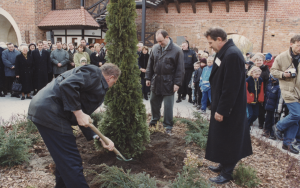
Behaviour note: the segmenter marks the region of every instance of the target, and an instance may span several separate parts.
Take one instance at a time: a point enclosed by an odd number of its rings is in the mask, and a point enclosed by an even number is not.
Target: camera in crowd
[[[295,68],[291,68],[290,70],[289,68],[289,72],[287,72],[291,74],[291,78],[295,78],[296,76],[296,69]]]

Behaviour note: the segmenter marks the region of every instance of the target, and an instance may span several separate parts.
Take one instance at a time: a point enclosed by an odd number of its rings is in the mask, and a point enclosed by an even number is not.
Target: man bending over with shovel
[[[103,103],[105,95],[109,88],[115,84],[121,73],[120,69],[115,65],[111,63],[106,63],[100,68],[93,65],[87,65],[75,68],[60,75],[41,90],[33,99],[30,104],[28,111],[28,117],[37,127],[56,165],[56,188],[89,188],[83,174],[82,160],[77,147],[75,138],[71,125],[78,125],[88,141],[94,138],[99,138],[89,127],[90,123],[90,115]],[[103,147],[111,151],[114,149],[114,143],[107,138],[109,144],[106,144],[100,139]]]

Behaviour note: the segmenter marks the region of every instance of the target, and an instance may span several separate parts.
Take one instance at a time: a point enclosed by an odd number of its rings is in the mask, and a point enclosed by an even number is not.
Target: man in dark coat
[[[2,53],[4,50],[1,46],[0,49],[0,97],[5,97],[5,93],[1,93],[6,91],[4,89],[5,87],[5,78],[4,65],[2,61]]]
[[[159,120],[161,116],[160,111],[161,105],[164,100],[164,119],[163,124],[168,134],[171,134],[173,126],[173,114],[174,98],[174,94],[182,85],[184,74],[184,61],[182,49],[177,45],[173,43],[172,39],[168,35],[167,31],[161,29],[156,32],[156,39],[158,44],[154,45],[153,49],[150,55],[145,77],[146,81],[146,85],[149,87],[151,84],[151,91],[150,100],[152,116],[151,120],[150,125],[155,125]]]
[[[188,44],[187,42],[183,42],[182,44],[182,48],[184,56],[184,61],[185,73],[183,82],[181,87],[179,88],[178,93],[178,99],[176,102],[178,103],[186,99],[186,95],[188,94],[189,98],[189,102],[192,103],[192,89],[188,87],[189,84],[191,80],[192,75],[194,71],[194,63],[198,61],[195,51],[192,50],[188,48]]]
[[[94,49],[95,47],[95,52],[93,52],[90,56],[91,64],[95,65],[99,67],[100,67],[106,62],[105,57],[105,52],[102,45],[96,44],[95,43]]]
[[[211,87],[211,97],[212,101],[211,106],[211,115],[205,159],[221,164],[217,167],[210,167],[208,168],[214,172],[221,172],[219,176],[210,179],[210,181],[220,184],[228,182],[232,179],[232,174],[235,166],[239,160],[252,154],[252,149],[249,128],[247,125],[246,108],[246,99],[245,64],[244,58],[240,50],[235,45],[231,39],[227,40],[227,34],[222,28],[210,28],[205,34],[205,35],[211,48],[217,53],[214,62],[212,71],[209,79]]]
[[[103,103],[105,95],[109,88],[115,84],[121,72],[117,66],[109,62],[100,68],[93,65],[80,66],[64,73],[63,73],[45,87],[34,97],[29,106],[28,113],[28,117],[37,127],[56,165],[56,187],[88,188],[83,172],[82,161],[76,144],[76,140],[71,125],[78,125],[88,141],[97,138],[96,134],[88,127],[90,123],[90,115]],[[112,151],[115,145],[108,139],[110,143],[107,145],[100,139],[104,147]]]
[[[51,73],[52,71],[50,56],[50,53],[47,51],[43,49],[43,43],[42,41],[38,41],[38,49],[32,52],[33,59],[34,65],[33,83],[34,83],[35,94],[44,87],[48,84],[48,73]]]
[[[77,52],[74,48],[74,47],[73,43],[70,43],[68,44],[69,48],[68,52],[69,56],[69,62],[67,66],[67,70],[71,70],[71,69],[75,68],[74,58],[74,54]]]

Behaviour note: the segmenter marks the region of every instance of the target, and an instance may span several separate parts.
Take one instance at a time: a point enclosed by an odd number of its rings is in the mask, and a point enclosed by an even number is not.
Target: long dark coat
[[[33,91],[34,87],[33,86],[33,77],[34,67],[32,55],[29,51],[27,55],[27,60],[22,53],[20,54],[16,57],[15,66],[15,70],[16,76],[19,76],[19,81],[22,85],[22,92],[29,92]]]
[[[228,41],[216,55],[214,62],[213,67],[209,81],[211,86],[211,97],[212,101],[211,106],[211,117],[205,158],[216,163],[227,164],[237,163],[239,160],[252,154],[252,148],[251,144],[249,126],[247,126],[246,107],[246,100],[247,102],[246,93],[245,70],[245,61],[242,54],[238,48],[234,44],[230,38]],[[223,121],[219,122],[214,119],[215,113],[216,112],[223,115]],[[220,67],[216,63],[217,57],[221,62]]]
[[[4,50],[1,46],[0,48],[0,93],[4,88],[4,80],[5,78],[4,65],[2,61],[2,53]]]
[[[138,59],[138,62],[139,68],[147,69],[148,62],[149,58],[149,54],[148,53],[146,54],[141,53],[141,54]],[[141,72],[140,77],[143,79],[145,79],[145,73],[143,72]]]
[[[40,56],[38,49],[37,49],[32,52],[34,65],[35,67],[33,82],[34,84],[34,89],[40,90],[48,84],[48,73],[51,73],[52,71],[52,67],[50,57],[50,53],[47,51],[43,49],[42,52],[42,56]]]

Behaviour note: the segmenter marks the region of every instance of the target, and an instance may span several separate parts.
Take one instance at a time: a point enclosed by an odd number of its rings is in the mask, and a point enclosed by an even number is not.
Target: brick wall
[[[169,13],[165,13],[165,9],[162,5],[156,9],[147,9],[146,31],[151,32],[155,31],[160,28],[166,29],[176,42],[176,36],[183,36],[187,35],[191,44],[195,43],[201,49],[207,48],[206,38],[202,35],[209,27],[216,26],[222,27],[229,33],[235,33],[247,37],[253,44],[253,52],[260,52],[261,48],[263,27],[264,9],[264,0],[249,0],[248,12],[245,12],[244,1],[230,1],[230,8],[229,12],[226,12],[225,2],[212,2],[212,8],[213,12],[209,13],[208,3],[196,3],[196,15],[192,11],[191,3],[181,3],[181,13],[178,13],[174,3],[170,3],[168,7]],[[297,33],[300,33],[300,15],[298,7],[300,7],[300,0],[269,0],[269,8],[267,14],[264,48],[264,52],[270,52],[273,54],[277,54],[288,49],[290,37]],[[140,8],[137,12],[138,16],[136,20],[137,26],[137,30],[141,31],[142,12]]]

